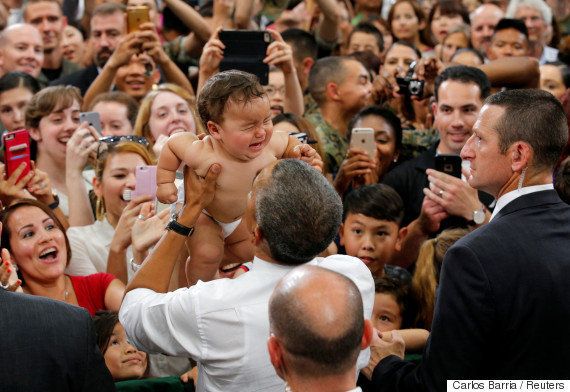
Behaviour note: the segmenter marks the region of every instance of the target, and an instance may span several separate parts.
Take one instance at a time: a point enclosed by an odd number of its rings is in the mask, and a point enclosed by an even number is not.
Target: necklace
[[[68,302],[69,293],[68,288],[67,278],[68,277],[64,276],[64,302]]]

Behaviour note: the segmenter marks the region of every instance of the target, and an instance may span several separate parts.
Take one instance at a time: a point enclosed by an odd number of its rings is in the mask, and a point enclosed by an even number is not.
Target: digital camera
[[[413,62],[410,66],[408,71],[405,77],[396,77],[396,80],[399,87],[399,92],[404,95],[417,97],[419,99],[423,99],[424,89],[424,80],[413,79],[414,70],[417,62]]]

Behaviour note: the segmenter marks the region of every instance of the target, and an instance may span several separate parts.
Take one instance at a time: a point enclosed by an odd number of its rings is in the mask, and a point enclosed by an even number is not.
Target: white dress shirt
[[[519,197],[528,194],[541,191],[555,189],[552,183],[547,184],[539,185],[524,187],[511,191],[501,196],[497,201],[492,215],[490,221],[494,218],[502,208]]]
[[[270,362],[266,344],[269,335],[268,304],[269,298],[278,281],[295,267],[273,264],[255,257],[252,270],[235,279],[223,279],[206,282],[199,282],[194,286],[163,294],[147,289],[135,289],[126,294],[120,310],[120,320],[130,338],[140,348],[148,352],[160,352],[175,356],[191,357],[199,362],[198,391],[268,391],[283,392],[285,384],[276,374]],[[351,256],[335,255],[325,258],[317,258],[309,263],[342,273],[354,281],[362,294],[365,318],[371,317],[374,300],[374,283],[370,272],[362,261]],[[359,357],[358,364],[359,368],[366,366],[369,356],[369,350],[364,350]]]

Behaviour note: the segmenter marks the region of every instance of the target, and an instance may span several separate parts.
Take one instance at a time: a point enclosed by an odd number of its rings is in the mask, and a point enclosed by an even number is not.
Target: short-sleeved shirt
[[[79,306],[87,310],[92,317],[99,310],[105,310],[105,294],[109,285],[115,278],[112,274],[104,273],[97,273],[92,275],[82,276],[69,276],[72,283]]]

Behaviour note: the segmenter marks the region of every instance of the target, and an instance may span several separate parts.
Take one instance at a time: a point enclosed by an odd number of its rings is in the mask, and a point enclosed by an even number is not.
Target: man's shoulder
[[[6,297],[6,301],[0,300],[0,309],[4,309],[4,314],[11,314],[10,321],[5,318],[0,324],[17,323],[31,323],[37,328],[42,326],[51,328],[53,327],[57,328],[68,329],[82,323],[87,323],[90,317],[86,310],[80,307],[70,305],[63,302],[53,300],[43,297],[19,293],[6,292],[4,291],[0,294],[0,298]],[[25,317],[16,317],[25,314]]]

